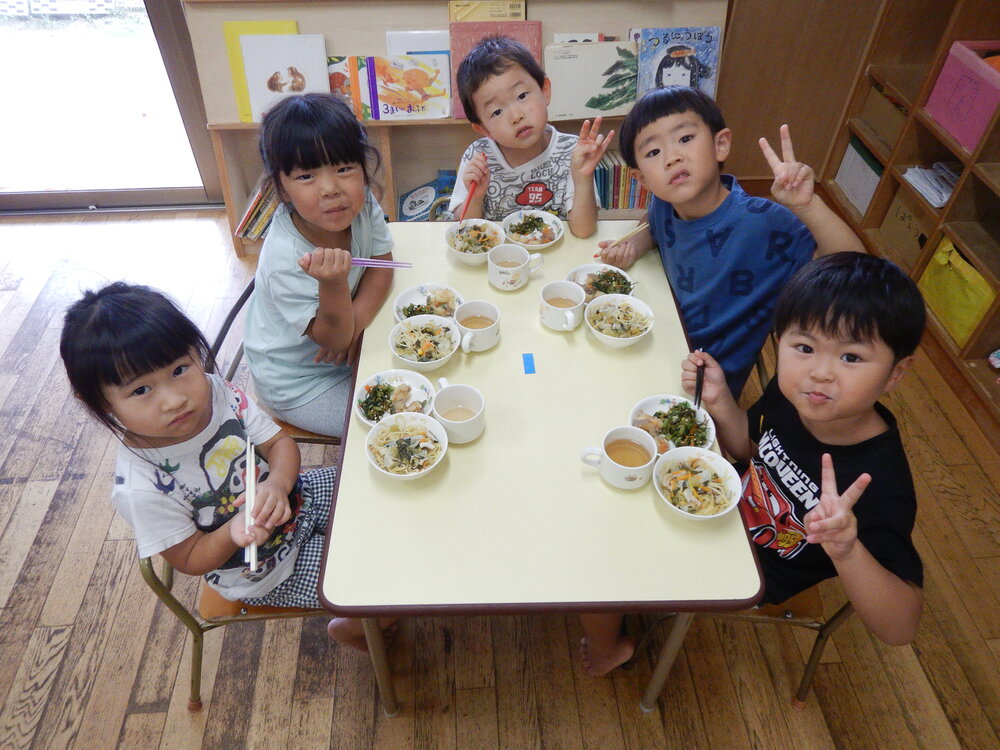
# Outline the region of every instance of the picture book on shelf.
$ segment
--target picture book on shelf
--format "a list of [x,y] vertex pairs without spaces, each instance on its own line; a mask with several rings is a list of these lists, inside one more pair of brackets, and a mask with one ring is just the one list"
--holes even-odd
[[451,94],[448,54],[426,54],[367,57],[366,62],[371,119],[384,120],[419,119],[433,119],[449,117],[451,110]]
[[491,36],[506,36],[522,42],[532,53],[541,66],[543,61],[542,52],[542,26],[540,21],[485,21],[481,22],[451,22],[449,30],[451,48],[451,90],[455,92],[452,103],[452,117],[459,119],[466,117],[460,98],[457,94],[457,71],[461,62],[482,39]]
[[327,67],[330,92],[344,98],[347,103],[353,105],[353,96],[351,84],[351,58],[347,56],[327,56]]
[[254,21],[240,22],[223,22],[223,32],[233,83],[239,119],[242,122],[253,122],[253,119],[240,39],[241,35],[286,34],[297,34],[297,21]]
[[672,85],[680,85],[698,88],[714,98],[716,90],[721,46],[721,28],[716,26],[706,27],[642,28],[639,42],[637,96],[640,97],[653,88]]
[[386,31],[386,50],[388,55],[408,55],[416,53],[433,52],[446,52],[450,49],[449,44],[449,34],[447,29],[441,30]]
[[636,100],[637,46],[630,42],[582,42],[576,43],[546,45],[544,67],[548,77],[554,82],[548,109],[550,120],[578,119],[627,114]]
[[241,35],[240,40],[253,121],[260,122],[263,113],[282,97],[297,93],[328,93],[330,88],[324,37],[319,34],[301,34],[279,35],[263,35]]

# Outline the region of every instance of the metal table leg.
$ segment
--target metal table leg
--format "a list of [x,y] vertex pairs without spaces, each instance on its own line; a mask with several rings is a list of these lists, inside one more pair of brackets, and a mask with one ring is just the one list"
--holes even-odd
[[656,708],[656,701],[662,689],[671,668],[679,651],[694,615],[693,613],[678,613],[675,618],[667,637],[658,657],[648,686],[640,702],[640,709],[646,713],[653,712]]
[[384,712],[391,717],[399,715],[399,707],[394,690],[391,672],[389,666],[382,632],[377,618],[363,618],[362,623],[382,702]]

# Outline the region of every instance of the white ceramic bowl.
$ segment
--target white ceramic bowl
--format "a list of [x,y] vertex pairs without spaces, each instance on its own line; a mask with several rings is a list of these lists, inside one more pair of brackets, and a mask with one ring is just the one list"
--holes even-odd
[[[535,209],[523,209],[504,217],[502,224],[508,242],[520,245],[531,251],[540,250],[550,247],[560,240],[565,232],[562,220],[548,212]],[[521,239],[519,235],[512,234],[510,229],[511,225],[519,222],[530,216],[538,216],[554,231],[554,238],[547,242],[537,241],[537,242]]]
[[[431,417],[421,413],[400,413],[386,416],[370,430],[366,442],[366,455],[373,468],[384,476],[394,479],[405,480],[412,480],[427,474],[440,464],[446,454],[448,446],[448,438],[443,426]],[[391,428],[396,425],[401,426],[416,426],[421,428],[431,435],[441,447],[440,453],[432,464],[421,470],[405,473],[393,473],[382,467],[376,459],[373,449]]]
[[[652,416],[657,411],[667,412],[675,403],[684,402],[694,408],[693,401],[683,396],[668,394],[659,394],[644,398],[635,404],[630,412],[628,424],[636,426],[636,420],[640,413]],[[695,447],[709,448],[714,444],[716,432],[714,422],[709,414],[702,406],[696,410],[697,421],[706,423],[706,441]],[[663,437],[663,445],[657,438],[658,452],[662,453],[669,449],[680,447]]]
[[636,283],[632,277],[623,270],[611,265],[602,263],[591,263],[578,266],[570,271],[566,276],[566,280],[572,281],[583,286],[586,279],[589,274],[596,273],[606,270],[611,270],[621,274],[633,287],[628,294],[631,295],[635,289]]
[[455,249],[455,243],[459,230],[467,226],[479,226],[490,232],[491,238],[496,240],[493,246],[504,243],[504,231],[501,225],[484,219],[467,219],[463,222],[454,224],[447,229],[446,238],[449,255],[460,262],[475,266],[485,265],[487,261],[487,255],[489,248],[480,253],[464,252]]
[[[694,520],[708,520],[728,514],[736,508],[741,495],[741,480],[734,467],[719,454],[705,449],[693,447],[680,447],[668,451],[660,456],[654,465],[653,474],[653,483],[657,493],[671,511],[684,518]],[[695,458],[700,458],[708,462],[724,483],[725,491],[729,502],[725,509],[713,515],[697,515],[677,507],[667,499],[661,481],[663,476],[674,468],[682,461],[689,461]]]
[[[408,368],[423,372],[433,371],[444,365],[460,348],[460,334],[455,319],[434,315],[418,315],[398,322],[390,332],[388,342],[391,353]],[[451,342],[450,351],[435,360],[419,361],[415,354],[403,355],[397,349],[396,344],[397,336],[408,328],[420,329],[426,324],[431,324],[444,329],[443,335]]]
[[425,305],[430,294],[444,290],[451,292],[455,300],[451,313],[444,317],[453,317],[454,310],[465,301],[457,290],[447,285],[436,283],[427,283],[407,288],[394,299],[393,310],[396,321],[404,320],[403,308],[412,305]]
[[[353,404],[355,416],[364,423],[370,426],[374,426],[378,420],[372,420],[365,416],[360,404],[368,395],[368,389],[376,385],[387,384],[395,387],[405,383],[411,387],[411,401],[417,401],[422,404],[421,413],[430,414],[433,406],[434,389],[432,383],[424,376],[411,370],[401,369],[393,369],[375,373],[359,384],[355,392]],[[390,411],[386,412],[381,418],[394,413],[390,406]]]
[[[616,349],[628,347],[636,343],[648,334],[652,330],[654,322],[652,310],[646,303],[630,295],[613,294],[599,296],[586,305],[584,317],[589,330],[599,342],[610,348]],[[621,307],[626,305],[648,318],[648,324],[643,332],[637,335],[629,337],[618,337],[600,332],[596,330],[592,321],[595,314],[607,306]]]

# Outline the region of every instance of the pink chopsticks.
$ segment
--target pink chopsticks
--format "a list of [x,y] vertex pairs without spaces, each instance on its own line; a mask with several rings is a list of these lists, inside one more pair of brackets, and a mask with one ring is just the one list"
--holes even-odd
[[350,265],[360,267],[385,268],[412,268],[412,263],[399,261],[385,260],[381,260],[373,258],[352,258]]

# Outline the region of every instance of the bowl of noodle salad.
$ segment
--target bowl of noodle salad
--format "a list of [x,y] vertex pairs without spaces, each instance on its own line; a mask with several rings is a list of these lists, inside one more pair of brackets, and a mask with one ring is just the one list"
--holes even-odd
[[686,518],[700,520],[719,517],[732,511],[737,507],[742,489],[741,480],[733,466],[720,455],[708,450],[691,446],[670,449],[658,458],[653,470],[653,484],[659,496],[672,511]]
[[504,242],[504,230],[500,224],[484,219],[475,218],[465,220],[449,227],[446,233],[449,254],[459,261],[470,265],[479,266],[486,264],[488,251]]
[[374,468],[383,475],[396,479],[411,480],[427,474],[440,463],[447,450],[448,440],[446,431],[434,418],[421,413],[398,413],[386,416],[370,430],[366,443],[368,459]]
[[595,298],[586,306],[584,315],[588,328],[599,342],[610,348],[616,349],[631,346],[648,334],[652,328],[654,320],[651,308],[643,301],[627,294],[607,294]]
[[420,314],[404,319],[394,326],[389,335],[389,347],[393,354],[409,368],[419,371],[432,371],[444,365],[454,354],[460,344],[460,335],[456,322],[451,318],[435,315]]

